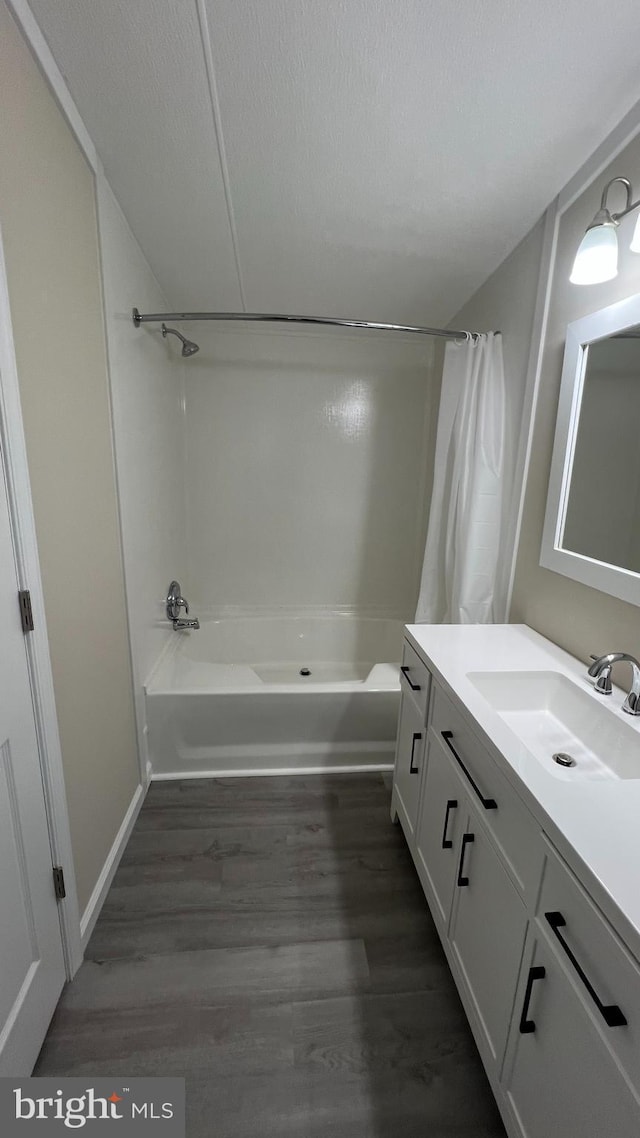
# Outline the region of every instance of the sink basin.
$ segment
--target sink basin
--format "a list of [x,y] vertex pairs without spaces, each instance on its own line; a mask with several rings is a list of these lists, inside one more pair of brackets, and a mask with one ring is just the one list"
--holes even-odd
[[[470,672],[467,677],[534,757],[551,773],[561,779],[569,781],[587,779],[640,779],[640,731],[614,714],[605,701],[618,697],[600,697],[583,690],[563,673],[551,671]],[[568,756],[575,762],[570,767],[558,765],[553,757],[557,752]]]

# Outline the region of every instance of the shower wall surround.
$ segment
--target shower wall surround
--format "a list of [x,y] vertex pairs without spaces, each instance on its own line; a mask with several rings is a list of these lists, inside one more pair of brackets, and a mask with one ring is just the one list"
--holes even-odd
[[144,757],[146,748],[143,684],[172,631],[165,612],[164,598],[171,576],[177,576],[186,586],[186,526],[184,504],[184,438],[183,423],[184,371],[177,347],[163,340],[158,326],[137,330],[131,322],[131,308],[136,304],[166,307],[167,303],[136,241],[104,176],[99,174],[97,185],[107,340],[109,353],[116,464],[120,499],[120,511],[139,744]]
[[438,388],[434,375],[432,342],[367,333],[238,331],[201,324],[182,328],[199,342],[202,351],[185,365],[187,474],[186,481],[190,598],[202,613],[221,609],[340,608],[411,618],[415,607],[430,494]]

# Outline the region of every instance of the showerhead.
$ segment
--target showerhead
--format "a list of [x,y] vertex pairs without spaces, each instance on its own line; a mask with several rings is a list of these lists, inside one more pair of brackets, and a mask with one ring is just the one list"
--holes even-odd
[[175,329],[167,327],[163,322],[161,329],[163,337],[166,338],[167,334],[175,335],[182,343],[182,349],[181,353],[182,357],[187,358],[196,354],[199,350],[199,345],[194,342],[187,339],[179,332]]

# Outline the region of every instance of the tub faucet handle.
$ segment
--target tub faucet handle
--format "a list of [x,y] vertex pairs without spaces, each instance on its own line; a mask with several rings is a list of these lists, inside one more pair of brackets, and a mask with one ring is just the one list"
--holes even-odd
[[186,614],[189,615],[189,606],[187,601],[183,598],[180,584],[175,580],[170,583],[166,598],[166,611],[167,619],[171,621],[176,621],[180,616],[180,611],[183,607]]

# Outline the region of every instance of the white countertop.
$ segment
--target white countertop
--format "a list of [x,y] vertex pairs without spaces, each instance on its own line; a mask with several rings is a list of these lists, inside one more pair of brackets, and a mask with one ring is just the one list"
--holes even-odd
[[640,960],[640,717],[631,717],[620,710],[626,692],[615,687],[606,707],[638,732],[638,779],[576,780],[558,778],[531,755],[526,747],[468,678],[469,673],[485,671],[559,671],[573,680],[592,698],[601,702],[586,674],[586,665],[524,625],[411,625],[407,627],[408,638],[445,690],[465,707],[475,729],[503,771],[565,860],[569,863],[635,956]]

